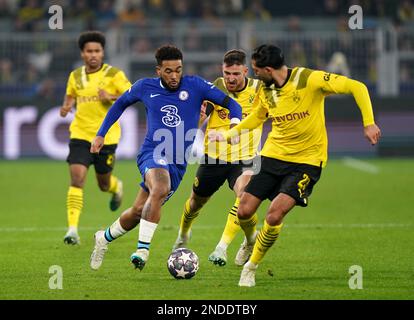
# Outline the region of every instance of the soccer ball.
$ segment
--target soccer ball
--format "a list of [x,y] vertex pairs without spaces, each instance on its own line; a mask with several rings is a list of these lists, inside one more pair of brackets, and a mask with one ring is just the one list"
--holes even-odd
[[199,259],[197,255],[191,250],[187,248],[178,248],[171,253],[168,259],[167,266],[170,273],[174,278],[179,279],[189,279],[195,276],[199,268]]

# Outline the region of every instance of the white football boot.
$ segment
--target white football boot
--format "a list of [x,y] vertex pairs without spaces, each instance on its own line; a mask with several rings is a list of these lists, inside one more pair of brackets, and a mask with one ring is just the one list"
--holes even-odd
[[108,248],[107,246],[108,242],[106,240],[104,236],[104,231],[101,230],[96,232],[94,236],[95,238],[95,246],[90,258],[90,265],[93,270],[98,270],[102,264],[105,253],[106,252]]
[[225,266],[227,262],[227,254],[226,250],[220,247],[216,247],[214,251],[209,255],[208,260],[213,263],[220,266]]
[[64,242],[65,244],[76,245],[80,244],[80,238],[76,230],[69,228],[67,232],[64,237]]
[[245,264],[241,273],[240,279],[238,285],[242,287],[254,287],[255,285],[255,275],[258,265],[253,264],[250,261]]
[[[247,262],[251,255],[254,247],[254,243],[252,244],[248,244],[247,240],[245,237],[244,240],[239,249],[237,253],[235,258],[234,263],[239,266],[242,266]],[[254,237],[255,239],[257,235],[257,231]]]
[[172,251],[173,251],[179,248],[186,248],[187,245],[191,237],[191,231],[189,231],[187,235],[181,235],[180,231],[178,235],[178,236],[173,246]]
[[148,260],[149,254],[149,250],[147,249],[137,249],[136,252],[132,253],[131,257],[130,258],[132,264],[137,268],[141,270],[143,269],[145,265]]

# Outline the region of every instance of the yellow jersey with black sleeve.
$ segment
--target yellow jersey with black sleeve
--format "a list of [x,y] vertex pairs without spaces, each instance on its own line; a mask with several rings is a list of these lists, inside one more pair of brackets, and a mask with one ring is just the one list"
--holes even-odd
[[[112,105],[114,101],[106,104],[99,99],[98,92],[101,88],[112,95],[119,96],[131,87],[131,84],[123,72],[119,69],[104,63],[98,71],[91,73],[86,73],[85,66],[80,67],[71,72],[67,83],[66,94],[76,99],[76,110],[74,119],[69,127],[71,139],[79,139],[91,142],[96,135],[102,122],[104,119],[108,110]],[[118,121],[111,128],[105,138],[105,144],[118,144],[121,134],[121,129]]]
[[[242,160],[248,160],[253,158],[257,155],[257,151],[260,141],[262,130],[261,125],[257,130],[244,133],[240,137],[240,142],[234,145],[227,144],[226,142],[209,142],[208,135],[209,130],[221,130],[226,131],[230,129],[230,123],[229,110],[218,105],[212,104],[214,108],[210,115],[206,128],[204,145],[206,154],[213,159],[219,159],[228,162],[236,162]],[[246,118],[252,111],[254,105],[259,106],[255,101],[262,85],[260,80],[250,78],[246,78],[246,85],[241,91],[235,92],[228,91],[223,77],[219,77],[214,81],[214,85],[219,89],[238,102],[242,108],[242,119]]]
[[364,126],[374,124],[374,117],[370,97],[366,86],[361,82],[336,74],[298,67],[290,70],[287,82],[280,88],[275,87],[273,83],[270,87],[262,87],[263,95],[260,95],[259,107],[254,110],[252,114],[224,135],[227,139],[238,134],[243,129],[252,129],[262,125],[269,117],[272,121],[272,129],[261,152],[261,155],[285,161],[325,167],[328,156],[327,152],[328,142],[325,124],[324,107],[325,97],[331,94],[352,94],[361,112]]

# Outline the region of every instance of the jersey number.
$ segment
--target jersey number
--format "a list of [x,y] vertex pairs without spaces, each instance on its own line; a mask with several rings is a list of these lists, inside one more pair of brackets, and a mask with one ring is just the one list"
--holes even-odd
[[166,115],[162,117],[162,121],[166,126],[171,127],[176,127],[181,123],[181,119],[179,115],[177,114],[178,110],[178,108],[176,106],[172,105],[167,105],[165,106],[164,106],[160,109],[161,111],[166,113]]

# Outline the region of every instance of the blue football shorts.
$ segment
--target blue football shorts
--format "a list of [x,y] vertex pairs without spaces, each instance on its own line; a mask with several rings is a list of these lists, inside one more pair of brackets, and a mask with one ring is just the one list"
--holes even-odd
[[145,184],[145,175],[148,170],[155,168],[160,168],[165,169],[169,172],[171,189],[167,197],[164,202],[168,201],[169,199],[174,193],[178,188],[182,180],[186,170],[186,165],[178,165],[173,163],[169,163],[164,159],[154,159],[153,152],[143,152],[138,155],[137,160],[137,165],[142,177],[143,181],[139,184],[147,193],[149,190]]

